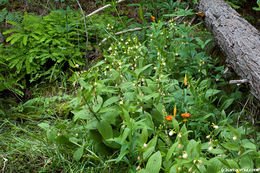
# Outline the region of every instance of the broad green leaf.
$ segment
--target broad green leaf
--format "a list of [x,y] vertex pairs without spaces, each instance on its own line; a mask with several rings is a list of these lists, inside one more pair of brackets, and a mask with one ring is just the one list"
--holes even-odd
[[113,131],[111,126],[107,121],[103,120],[102,119],[99,123],[98,121],[98,130],[100,134],[101,134],[104,139],[108,139],[113,138]]
[[139,75],[139,74],[146,70],[148,68],[154,64],[149,64],[139,69],[136,69],[135,72],[137,79]]
[[74,115],[73,120],[74,122],[78,120],[79,119],[88,119],[89,118],[89,114],[87,109],[82,109],[84,110],[77,110],[71,111]]
[[53,129],[52,130],[48,130],[46,133],[46,134],[48,141],[52,142],[56,139],[58,132],[57,134],[57,130]]
[[148,157],[154,152],[157,142],[157,138],[159,137],[156,136],[152,139],[151,139],[147,145],[143,154],[143,158],[144,160],[148,159]]
[[148,131],[146,126],[142,129],[141,138],[142,142],[145,143],[147,142],[148,138]]
[[146,171],[153,173],[159,173],[159,172],[161,168],[162,160],[162,156],[160,152],[161,151],[158,151],[152,155],[149,159],[146,166]]
[[221,90],[211,89],[210,89],[206,91],[205,98],[208,99],[209,99],[209,97],[213,96],[219,93]]
[[174,118],[172,120],[173,127],[178,134],[179,131],[179,125],[178,121]]
[[74,160],[79,161],[81,158],[83,154],[84,150],[84,149],[85,148],[81,147],[79,148],[74,152],[73,157]]
[[229,150],[235,151],[239,151],[240,147],[239,145],[230,143],[231,142],[225,142],[227,143],[222,143],[222,146]]
[[222,104],[221,108],[222,110],[226,110],[233,102],[234,100],[235,99],[231,98],[229,99],[228,99]]
[[38,126],[45,130],[49,130],[50,129],[50,125],[46,123],[42,123],[38,124]]
[[98,112],[100,109],[103,103],[103,98],[102,97],[98,95],[97,98],[97,102],[94,106],[93,104],[93,110],[94,112]]
[[242,146],[245,148],[256,150],[256,145],[247,139],[243,139],[245,140],[242,140]]
[[103,107],[106,107],[116,102],[119,102],[120,98],[116,96],[112,97],[108,99],[104,102]]
[[174,143],[168,151],[165,159],[166,161],[170,161],[169,160],[172,156],[172,155],[176,149],[178,145],[177,141],[176,143]]
[[130,124],[130,117],[128,111],[126,111],[123,107],[123,120],[127,121],[125,122],[129,124]]
[[250,155],[246,156],[245,156],[241,158],[239,162],[240,168],[247,169],[253,168],[254,166],[254,164],[252,158],[251,159]]
[[207,172],[210,173],[217,173],[222,170],[220,169],[223,168],[223,164],[216,158],[211,158],[213,159],[210,159],[207,165],[208,166],[207,168]]

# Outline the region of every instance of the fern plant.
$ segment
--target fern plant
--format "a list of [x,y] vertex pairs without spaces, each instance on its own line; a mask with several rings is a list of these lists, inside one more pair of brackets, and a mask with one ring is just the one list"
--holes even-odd
[[50,80],[59,78],[59,75],[63,69],[73,68],[84,64],[84,52],[82,51],[84,48],[85,37],[83,36],[84,32],[82,28],[82,23],[80,23],[81,17],[79,13],[71,10],[60,10],[51,12],[48,16],[40,17],[25,13],[23,17],[23,21],[20,23],[13,21],[6,21],[15,27],[2,33],[8,36],[5,42],[9,42],[11,46],[6,44],[5,48],[8,49],[1,57],[5,61],[12,72],[17,76],[23,74],[23,76],[28,75],[30,76],[30,82],[37,80],[43,77]]

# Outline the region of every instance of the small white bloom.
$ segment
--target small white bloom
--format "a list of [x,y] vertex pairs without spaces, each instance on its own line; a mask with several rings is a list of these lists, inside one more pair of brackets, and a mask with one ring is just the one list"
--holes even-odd
[[147,144],[145,142],[143,146],[145,149],[147,146]]
[[210,135],[206,136],[207,139],[211,138],[210,137]]
[[79,64],[76,64],[75,67],[78,68],[79,66]]
[[212,126],[216,129],[218,129],[220,127],[216,125]]
[[235,142],[237,140],[237,136],[234,136],[233,139]]
[[158,69],[156,68],[158,67],[154,67],[154,70]]
[[188,157],[188,154],[185,152],[182,157],[185,159]]
[[169,133],[169,136],[171,136],[175,133],[174,132],[172,129]]
[[213,150],[213,147],[211,145],[208,149],[209,151]]
[[182,134],[180,133],[178,133],[178,137],[181,138],[182,136]]
[[188,171],[189,172],[193,171],[192,170],[192,167],[190,167]]
[[120,104],[123,105],[123,100],[122,101],[121,99]]
[[165,62],[161,65],[165,66],[167,64]]

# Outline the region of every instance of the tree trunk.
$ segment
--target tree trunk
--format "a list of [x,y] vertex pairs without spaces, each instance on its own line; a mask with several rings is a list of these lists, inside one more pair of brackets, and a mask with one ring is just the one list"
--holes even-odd
[[244,19],[238,13],[222,0],[200,0],[199,5],[199,10],[205,14],[205,22],[207,27],[212,33],[217,43],[227,57],[226,58],[226,62],[231,65],[234,70],[242,79],[246,79],[250,85],[251,93],[260,101],[260,32]]

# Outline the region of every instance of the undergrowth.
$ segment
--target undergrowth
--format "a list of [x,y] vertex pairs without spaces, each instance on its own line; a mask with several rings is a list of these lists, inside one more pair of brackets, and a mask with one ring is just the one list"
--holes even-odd
[[[139,15],[140,19],[132,19],[122,15],[129,13],[119,11],[114,0],[110,8],[100,14],[86,18],[86,31],[80,11],[69,8],[53,11],[45,16],[24,13],[22,22],[6,21],[12,25],[11,29],[4,31],[7,43],[0,46],[0,89],[2,98],[0,100],[0,160],[0,166],[4,172],[154,172],[221,172],[231,170],[259,169],[259,129],[253,113],[247,106],[248,101],[253,99],[244,92],[243,86],[228,86],[227,77],[231,72],[226,73],[224,65],[219,62],[218,58],[212,58],[210,53],[214,45],[211,35],[205,29],[201,22],[192,23],[195,13],[194,9],[186,9],[189,3],[178,1],[149,1],[128,4],[128,7],[136,7],[134,13]],[[116,33],[134,27],[143,27],[139,31],[120,34]],[[30,97],[23,96],[26,90],[30,91]],[[12,95],[21,100],[14,99]]]

